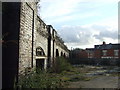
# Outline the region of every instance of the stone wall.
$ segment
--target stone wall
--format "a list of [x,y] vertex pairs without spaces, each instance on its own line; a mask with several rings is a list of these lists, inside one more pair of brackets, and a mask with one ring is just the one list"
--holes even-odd
[[64,40],[63,42],[62,38],[60,38],[57,34],[57,33],[56,31],[55,38],[55,48],[59,50],[59,56],[63,56],[60,54],[62,53],[64,57],[65,54],[65,57],[69,57],[69,52],[66,46],[65,44],[64,46]]
[[40,46],[44,51],[45,52],[45,56],[48,56],[48,52],[47,54],[48,50],[48,35],[47,26],[38,16],[37,18],[37,22],[36,20],[37,24],[36,22],[37,26],[36,35],[36,41],[35,39],[36,47],[35,45],[36,48]]
[[[60,38],[55,29],[50,25],[47,26],[51,28],[47,28],[49,29],[49,31],[51,38],[51,42],[50,40],[51,46],[50,44],[51,50],[51,62],[52,64],[57,55],[56,54],[56,50],[58,50],[59,56],[69,57],[69,52],[67,48],[64,44],[64,40],[63,42],[62,38]],[[61,54],[62,52],[62,56]]]
[[19,38],[20,36],[19,43],[19,73],[23,73],[23,70],[24,72],[26,68],[32,68],[33,66],[34,61],[33,63],[35,56],[35,52],[34,52],[35,50],[34,45],[35,45],[34,43],[35,39],[34,35],[35,37],[35,33],[34,33],[36,29],[35,23],[35,19],[37,15],[36,11],[37,11],[36,3],[30,3],[30,2],[28,3],[22,2],[21,5],[20,21],[20,33]]
[[[26,70],[27,69],[31,69],[35,67],[36,67],[36,58],[47,60],[44,63],[44,67],[47,67],[47,64],[50,64],[51,67],[54,60],[55,57],[56,59],[56,49],[58,49],[59,53],[60,57],[61,56],[61,52],[67,56],[69,55],[68,49],[67,48],[64,44],[63,40],[59,37],[56,31],[51,25],[47,25],[43,22],[39,16],[37,16],[37,3],[31,2],[33,3],[22,2],[24,3],[21,3],[20,23],[20,33],[19,38],[20,36],[19,43],[19,74],[23,74]],[[37,48],[40,47],[42,48],[45,55],[44,57],[42,56],[37,57],[36,54],[36,48]]]
[[[64,53],[68,54],[67,49],[66,47],[66,50],[64,44],[59,38],[55,38],[57,37],[57,33],[55,29],[51,26],[52,27],[51,32],[47,32],[50,30],[46,27],[48,27],[37,15],[37,3],[35,2],[16,2],[18,3],[12,2],[2,4],[4,8],[2,14],[3,15],[2,20],[3,26],[2,24],[3,30],[2,34],[6,36],[3,39],[2,45],[3,61],[2,67],[3,69],[3,81],[2,79],[3,84],[3,88],[6,87],[11,88],[9,87],[13,87],[14,84],[18,82],[21,75],[28,74],[28,71],[34,70],[34,68],[36,68],[39,64],[36,62],[40,60],[44,61],[44,68],[46,68],[48,64],[48,57],[51,57],[50,58],[50,65],[51,67],[53,61],[56,56],[56,50],[57,48],[59,52],[57,53],[61,53],[61,51]],[[44,57],[43,55],[36,55],[36,52],[38,47],[40,47],[44,53]],[[48,48],[50,49],[50,52],[49,52]],[[48,55],[48,51],[49,53],[50,55],[51,56]],[[51,39],[50,37],[51,35]]]

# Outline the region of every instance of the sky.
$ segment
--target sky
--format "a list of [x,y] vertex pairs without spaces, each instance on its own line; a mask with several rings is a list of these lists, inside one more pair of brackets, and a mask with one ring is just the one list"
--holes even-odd
[[[92,48],[95,46],[93,45],[102,44],[103,40],[104,41],[108,44],[111,43],[118,43],[118,4],[119,0],[41,0],[38,6],[38,14],[44,22],[48,25],[52,25],[54,29],[58,32],[59,35],[63,40],[69,49],[74,48],[81,48],[83,49],[88,48]],[[119,34],[120,36],[120,33]]]

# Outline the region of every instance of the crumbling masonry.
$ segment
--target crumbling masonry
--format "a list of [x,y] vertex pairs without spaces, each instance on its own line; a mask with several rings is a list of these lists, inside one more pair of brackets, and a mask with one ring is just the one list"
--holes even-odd
[[[3,31],[2,33],[3,35],[7,33],[7,35],[4,39],[4,43],[5,42],[13,40],[17,43],[12,42],[3,44],[3,87],[11,87],[13,84],[14,77],[19,78],[17,77],[21,74],[23,74],[28,70],[30,70],[34,68],[39,67],[42,69],[46,69],[52,66],[56,57],[59,56],[69,57],[69,52],[67,48],[64,44],[63,40],[59,37],[56,31],[52,26],[53,25],[46,25],[37,14],[37,3],[35,2],[16,2],[18,3],[13,2],[11,3],[3,3],[2,5],[4,9],[3,10],[3,21],[2,19],[3,25]],[[5,75],[8,73],[10,76]],[[4,81],[7,79],[9,82]],[[6,86],[5,84],[7,83],[8,85]]]

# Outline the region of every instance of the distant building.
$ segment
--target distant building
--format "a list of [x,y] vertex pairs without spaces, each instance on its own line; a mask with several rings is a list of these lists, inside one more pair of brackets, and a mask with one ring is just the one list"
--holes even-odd
[[87,54],[88,54],[88,58],[120,58],[120,44],[111,44],[113,43],[106,44],[104,41],[103,44],[99,45],[95,45],[94,48],[86,48]]
[[120,65],[120,59],[119,61],[120,55],[120,44],[111,44],[113,43],[106,44],[104,41],[103,44],[98,45],[94,45],[94,48],[79,49],[75,49],[70,51],[70,60],[71,64],[77,65],[80,64],[95,65],[116,65],[114,66]]

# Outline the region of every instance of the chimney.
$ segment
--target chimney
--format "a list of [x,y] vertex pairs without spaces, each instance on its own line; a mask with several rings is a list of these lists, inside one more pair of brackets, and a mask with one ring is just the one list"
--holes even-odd
[[103,41],[103,45],[107,44],[105,43],[107,42]]

